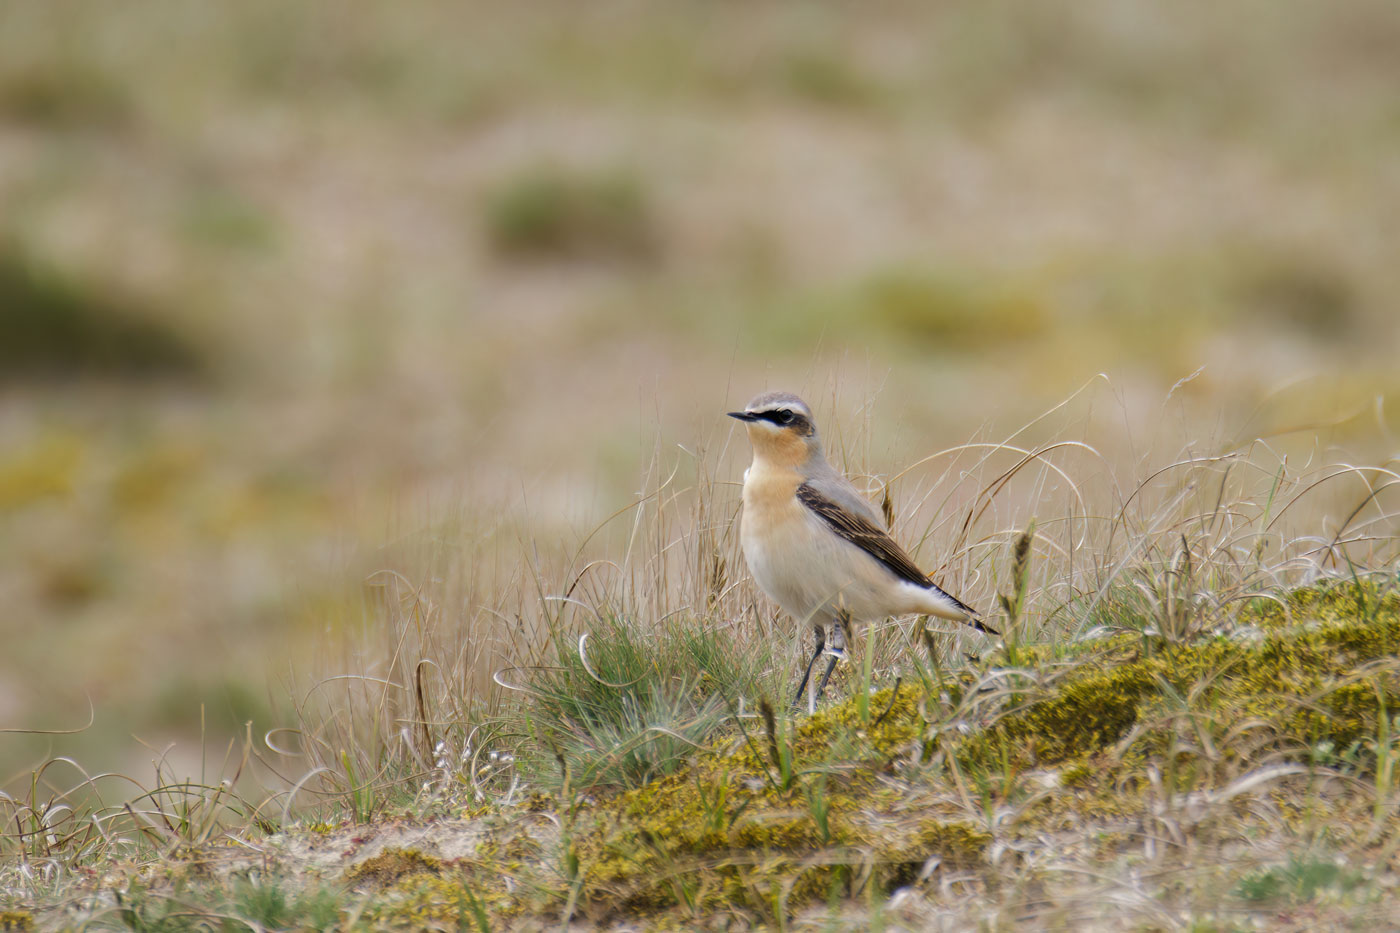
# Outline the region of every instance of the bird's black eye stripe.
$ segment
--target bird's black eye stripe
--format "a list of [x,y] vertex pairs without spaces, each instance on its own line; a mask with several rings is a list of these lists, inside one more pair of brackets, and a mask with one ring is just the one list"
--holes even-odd
[[788,409],[779,409],[758,413],[756,417],[770,422],[780,426],[788,426],[805,421],[805,417]]

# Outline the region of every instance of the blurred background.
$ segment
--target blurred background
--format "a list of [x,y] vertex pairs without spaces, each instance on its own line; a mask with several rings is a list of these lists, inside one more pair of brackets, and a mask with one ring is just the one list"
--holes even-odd
[[420,550],[509,584],[519,561],[612,545],[587,533],[634,499],[649,470],[703,455],[736,480],[748,451],[723,414],[768,387],[806,394],[835,438],[877,473],[972,438],[1002,437],[1088,384],[1077,411],[1101,422],[1128,464],[1158,437],[1170,395],[1175,442],[1209,452],[1259,437],[1378,462],[1395,455],[1400,198],[1400,5],[1384,0],[1324,4],[922,3],[541,2],[518,4],[244,0],[238,3],[0,2],[0,728],[71,729],[95,721],[78,736],[0,735],[0,783],[53,754],[72,754],[90,768],[137,767],[173,740],[191,748],[280,724],[308,671],[332,669],[384,569],[430,575]]

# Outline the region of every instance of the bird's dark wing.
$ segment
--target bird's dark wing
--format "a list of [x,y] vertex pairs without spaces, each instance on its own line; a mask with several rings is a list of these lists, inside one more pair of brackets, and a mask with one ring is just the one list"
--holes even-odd
[[891,536],[870,520],[843,507],[825,496],[807,482],[796,490],[799,501],[820,518],[840,537],[859,548],[882,564],[899,578],[917,586],[935,591],[967,614],[972,625],[980,630],[996,634],[993,630],[983,625],[975,611],[938,587],[913,561]]

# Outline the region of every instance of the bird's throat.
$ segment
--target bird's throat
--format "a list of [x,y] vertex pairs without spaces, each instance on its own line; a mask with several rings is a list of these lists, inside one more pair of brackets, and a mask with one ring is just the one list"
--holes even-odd
[[754,468],[784,470],[794,470],[807,461],[811,454],[807,440],[789,431],[775,432],[765,426],[752,424],[747,428],[754,455]]

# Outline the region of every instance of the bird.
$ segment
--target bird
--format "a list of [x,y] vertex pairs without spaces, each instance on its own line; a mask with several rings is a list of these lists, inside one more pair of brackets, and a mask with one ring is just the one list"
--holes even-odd
[[726,414],[745,423],[754,459],[743,475],[740,539],[748,570],[760,589],[800,624],[809,624],[815,632],[815,646],[791,706],[797,710],[818,658],[825,653],[830,659],[814,694],[808,696],[808,713],[815,712],[816,696],[822,694],[838,660],[844,659],[854,625],[910,614],[923,614],[963,622],[985,633],[997,635],[973,609],[939,587],[892,538],[884,522],[857,488],[826,459],[811,408],[795,394],[779,391],[757,395],[743,410]]

